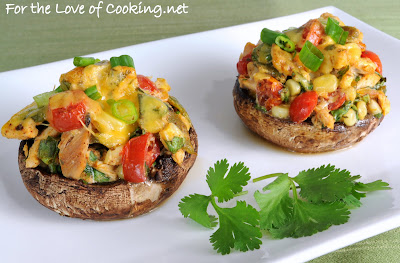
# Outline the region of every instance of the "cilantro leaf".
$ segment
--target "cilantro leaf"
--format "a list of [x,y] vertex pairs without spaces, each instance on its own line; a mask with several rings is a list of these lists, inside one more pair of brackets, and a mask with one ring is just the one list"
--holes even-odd
[[360,198],[359,198],[352,194],[349,194],[349,195],[344,198],[343,197],[343,201],[347,206],[347,207],[351,209],[352,208],[356,208],[361,206],[363,204],[360,202]]
[[382,190],[388,190],[392,189],[389,185],[388,183],[381,181],[383,180],[378,180],[373,182],[365,184],[360,182],[357,182],[354,187],[354,190],[362,192],[368,192]]
[[304,171],[301,171],[293,180],[298,183],[301,189],[300,196],[306,199],[311,202],[315,203],[326,202],[334,202],[344,198],[350,193],[354,185],[353,179],[350,175],[350,172],[346,170],[335,169],[335,166],[329,164],[326,166],[324,165],[318,168],[314,169],[315,168]]
[[[274,181],[262,189],[268,193],[254,192],[254,198],[260,208],[260,212],[243,201],[237,201],[236,206],[232,208],[220,208],[216,202],[228,201],[242,192],[243,186],[247,185],[250,175],[247,168],[242,162],[236,163],[230,168],[227,160],[224,159],[215,163],[207,172],[207,182],[211,192],[209,196],[194,194],[183,198],[179,204],[179,209],[184,217],[189,217],[205,227],[212,228],[218,224],[215,216],[208,214],[207,210],[210,201],[219,218],[219,228],[210,236],[210,241],[217,252],[223,254],[229,254],[232,248],[243,252],[260,248],[262,234],[260,229],[267,229],[273,238],[281,239],[287,237],[299,238],[305,236],[309,236],[327,229],[333,225],[338,225],[348,222],[350,212],[349,209],[361,206],[360,199],[366,196],[366,192],[391,189],[388,184],[379,180],[369,183],[356,182],[361,176],[351,176],[347,170],[336,169],[333,165],[324,165],[320,167],[303,171],[293,178],[283,173],[276,173],[260,177],[253,180],[255,182],[273,177],[277,177]],[[296,188],[300,188],[299,193]]]
[[217,224],[217,219],[215,216],[207,214],[207,208],[212,197],[198,194],[194,194],[184,197],[179,204],[179,209],[185,218],[189,217],[198,223],[208,228],[214,228]]
[[358,192],[353,189],[351,193],[356,199],[360,200],[362,198],[366,197],[366,194],[361,192]]
[[220,228],[211,236],[210,241],[218,252],[224,255],[229,253],[232,248],[239,250],[244,252],[250,250],[258,249],[262,243],[260,239],[263,235],[258,227],[259,219],[259,212],[251,206],[246,204],[244,201],[237,201],[236,207],[230,208],[221,208],[213,204],[219,216]]
[[293,216],[287,224],[279,228],[273,228],[269,230],[272,236],[272,237],[281,239],[287,237],[292,237],[296,238],[305,236],[309,236],[321,231],[328,229],[332,225],[337,225],[345,223],[348,221],[350,212],[345,208],[345,204],[340,202],[328,203],[314,204],[297,199],[294,204]]
[[219,229],[211,236],[210,241],[219,254],[228,254],[234,248],[241,251],[245,251],[258,249],[262,243],[260,239],[262,235],[259,226],[259,214],[257,210],[243,201],[237,202],[236,206],[232,208],[222,208],[217,205],[216,198],[220,202],[232,199],[237,193],[242,192],[242,187],[246,185],[250,177],[248,169],[242,162],[234,164],[228,171],[229,165],[226,159],[215,162],[214,167],[210,167],[207,173],[207,182],[210,188],[211,192],[210,196],[195,194],[184,197],[178,205],[181,212],[184,217],[189,217],[200,224],[206,227],[211,228],[217,225],[217,217],[207,214],[207,209],[210,202],[219,216]]
[[235,163],[230,169],[225,178],[229,165],[226,159],[222,159],[224,160],[218,161],[214,164],[214,170],[211,166],[207,174],[207,182],[209,186],[213,196],[218,197],[218,202],[227,201],[233,198],[235,194],[241,192],[243,188],[243,186],[247,185],[248,180],[250,180],[250,175],[248,171],[249,169],[245,166],[243,162]]
[[[373,182],[365,184],[360,182],[354,182],[354,185],[350,195],[349,195],[344,198],[343,197],[343,202],[345,202],[349,208],[355,208],[360,207],[362,203],[359,200],[362,198],[366,197],[366,192],[376,191],[381,190],[388,190],[392,189],[389,185],[388,183],[381,181],[383,180],[378,180]],[[354,176],[352,178],[360,179],[360,176]]]
[[263,194],[258,191],[254,192],[254,197],[256,201],[260,208],[260,225],[261,229],[269,229],[273,227],[279,227],[285,224],[292,215],[293,205],[293,199],[289,197],[289,192],[291,184],[288,176],[289,175],[285,174],[278,177],[270,184],[263,188],[263,190],[270,190],[270,192],[266,194]]
[[359,175],[355,175],[357,176],[352,176],[351,179],[353,181],[360,179],[362,177]]

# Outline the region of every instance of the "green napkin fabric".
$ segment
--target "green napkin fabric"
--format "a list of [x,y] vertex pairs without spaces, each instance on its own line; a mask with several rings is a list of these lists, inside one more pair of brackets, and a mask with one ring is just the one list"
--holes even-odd
[[310,261],[310,263],[321,263],[336,262],[357,263],[380,262],[391,262],[395,263],[400,261],[400,228],[398,228],[393,230],[374,237],[368,239],[355,244],[344,248]]
[[[74,14],[56,14],[54,10],[51,14],[32,14],[26,10],[24,15],[6,14],[5,8],[7,2],[26,6],[38,2],[42,5],[49,5],[54,6],[58,2],[61,11],[67,4],[74,6],[79,4],[92,5],[97,5],[100,0],[60,0],[56,1],[46,0],[33,1],[29,0],[9,1],[5,0],[0,3],[0,55],[1,60],[0,71],[6,71],[56,61],[73,57],[170,37],[219,28],[302,12],[330,5],[335,6],[378,29],[400,39],[400,25],[399,21],[400,7],[398,0],[365,0],[361,1],[351,0],[317,0],[295,1],[249,0],[142,0],[143,4],[154,6],[158,4],[178,6],[185,3],[187,14],[175,15],[163,15],[159,18],[155,18],[153,14],[135,16],[129,15],[113,15],[101,12],[99,17],[87,13],[82,15]],[[399,262],[400,254],[400,230],[396,229],[315,259],[310,262]],[[115,0],[104,0],[104,5],[111,3],[115,5],[129,3],[129,1]],[[136,4],[141,1],[131,1]]]
[[[179,15],[175,14],[163,15],[159,18],[155,18],[153,14],[138,15],[108,14],[103,9],[100,13],[100,17],[88,14],[88,9],[84,15],[74,14],[55,14],[55,4],[59,3],[59,11],[63,11],[67,4],[73,6],[83,4],[87,7],[91,5],[97,5],[100,0],[40,0],[36,1],[26,0],[13,1],[9,0],[2,0],[0,4],[0,51],[1,57],[0,72],[20,68],[56,61],[73,57],[170,37],[262,20],[301,12],[330,5],[335,6],[379,29],[395,37],[400,39],[399,20],[400,6],[398,0],[383,0],[379,1],[367,0],[360,1],[352,0],[309,0],[297,1],[245,0],[141,0],[143,4],[154,6],[158,4],[177,6],[186,3],[188,13]],[[23,14],[6,14],[5,8],[7,3],[11,3],[29,6],[32,2],[44,5],[51,5],[53,11],[49,14],[31,14],[27,8]],[[130,2],[137,4],[141,1],[115,0],[104,0],[103,7],[110,3],[116,5],[126,4]]]

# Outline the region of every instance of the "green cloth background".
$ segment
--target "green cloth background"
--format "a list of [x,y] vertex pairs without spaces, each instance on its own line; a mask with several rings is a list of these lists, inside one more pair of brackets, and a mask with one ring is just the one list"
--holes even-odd
[[[311,0],[299,1],[241,0],[140,0],[147,5],[178,5],[184,3],[189,6],[187,15],[164,15],[156,19],[152,14],[140,15],[110,15],[102,12],[99,19],[94,15],[55,14],[54,10],[50,15],[33,15],[27,9],[23,15],[6,14],[5,9],[6,3],[25,5],[38,2],[43,5],[59,3],[60,6],[82,4],[86,6],[97,4],[99,0],[0,0],[0,72],[56,61],[73,57],[170,37],[219,28],[292,14],[330,5],[336,6],[349,14],[394,37],[400,38],[400,0],[364,0],[360,1],[350,0]],[[400,229],[396,229],[326,255],[312,261],[313,263],[324,262],[400,262]],[[109,3],[120,4],[126,4],[130,0],[122,1],[103,0],[105,5]],[[135,5],[140,2],[132,0]]]

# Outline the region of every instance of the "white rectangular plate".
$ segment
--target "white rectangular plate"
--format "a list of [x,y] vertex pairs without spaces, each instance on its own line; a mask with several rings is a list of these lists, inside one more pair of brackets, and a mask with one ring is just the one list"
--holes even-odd
[[[87,262],[297,262],[306,261],[369,237],[400,226],[400,194],[399,157],[400,142],[398,133],[400,96],[398,68],[400,41],[385,34],[333,7],[327,7],[295,15],[152,42],[100,53],[92,55],[102,59],[127,53],[134,58],[138,73],[150,76],[166,78],[172,88],[171,94],[177,97],[187,109],[198,133],[199,151],[197,161],[179,190],[159,208],[148,214],[134,219],[108,222],[98,222],[61,217],[38,204],[26,190],[20,178],[17,163],[18,141],[1,138],[0,159],[1,168],[0,193],[0,218],[2,233],[0,237],[1,256],[4,262]],[[324,12],[331,12],[349,25],[355,26],[363,32],[366,46],[381,56],[384,74],[387,78],[388,94],[392,104],[392,110],[379,127],[362,142],[349,149],[326,154],[295,154],[280,149],[264,141],[247,130],[236,114],[232,101],[232,90],[236,76],[236,62],[246,42],[257,43],[262,27],[282,30],[292,26],[300,26],[311,18],[315,18]],[[310,237],[295,239],[273,240],[264,236],[261,249],[245,253],[235,252],[223,257],[216,253],[209,242],[209,237],[216,230],[208,230],[188,219],[184,219],[177,208],[181,198],[192,193],[210,194],[205,179],[207,170],[214,162],[226,157],[230,163],[242,161],[249,167],[253,178],[269,173],[288,172],[294,176],[301,170],[330,163],[340,168],[347,169],[354,175],[360,174],[364,182],[380,179],[389,182],[393,190],[373,193],[363,200],[363,207],[352,211],[349,222]],[[0,123],[4,123],[17,111],[31,102],[34,95],[51,90],[58,82],[59,75],[72,69],[72,59],[25,69],[1,73]],[[270,181],[247,185],[250,194],[243,198],[250,202],[254,190],[263,188]]]

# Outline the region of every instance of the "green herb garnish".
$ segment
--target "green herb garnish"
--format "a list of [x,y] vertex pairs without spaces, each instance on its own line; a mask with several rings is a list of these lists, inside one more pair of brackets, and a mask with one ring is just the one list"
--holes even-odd
[[346,43],[347,38],[349,34],[349,32],[344,30],[340,25],[339,27],[339,23],[337,20],[330,18],[328,18],[327,23],[325,30],[325,33],[331,37],[336,43],[343,45]]
[[100,93],[98,92],[97,87],[95,84],[94,86],[92,86],[88,88],[84,91],[86,95],[90,98],[94,100],[97,100],[101,98],[102,97]]
[[93,152],[94,151],[90,151],[89,158],[89,159],[91,162],[95,162],[98,158],[97,157]]
[[214,163],[214,167],[210,167],[207,174],[207,182],[211,191],[211,195],[202,195],[196,194],[184,197],[179,204],[179,208],[184,217],[188,217],[192,219],[205,227],[212,228],[217,225],[217,217],[207,214],[207,209],[210,203],[211,203],[219,217],[219,229],[211,236],[210,241],[213,245],[214,249],[221,254],[229,254],[232,248],[243,251],[258,249],[262,243],[260,239],[262,235],[258,227],[259,221],[259,214],[257,210],[243,201],[238,201],[235,207],[231,208],[223,208],[219,207],[215,199],[221,202],[230,200],[242,191],[243,186],[247,185],[250,178],[247,167],[241,162],[235,164],[228,170],[229,165],[226,159]]
[[84,171],[87,175],[93,179],[93,181],[99,183],[108,182],[110,181],[110,177],[109,177],[103,173],[92,167],[87,164],[84,170]]
[[275,44],[279,46],[282,49],[288,52],[292,52],[295,51],[295,43],[289,39],[290,38],[285,35],[279,35],[275,40]]
[[[345,170],[337,169],[332,165],[324,165],[318,168],[306,170],[301,172],[295,177],[291,178],[286,174],[279,175],[274,181],[263,188],[264,191],[271,190],[266,195],[257,191],[254,196],[261,209],[260,213],[261,217],[260,224],[261,229],[267,229],[274,238],[296,237],[309,236],[327,229],[331,226],[345,223],[349,220],[350,207],[356,207],[361,205],[360,199],[365,196],[366,192],[391,189],[388,184],[380,180],[366,184],[355,182],[361,176],[351,176],[349,171]],[[288,194],[292,191],[292,197]],[[356,204],[352,206],[348,203]],[[300,189],[299,194],[297,189]]]
[[307,40],[304,45],[299,54],[300,61],[308,68],[314,72],[318,70],[324,59],[324,56],[322,52],[309,41]]
[[111,109],[113,116],[129,124],[131,124],[137,121],[139,116],[136,108],[133,102],[127,99],[123,99],[115,101],[116,100],[109,99],[111,100],[107,100],[107,102],[111,107]]
[[280,92],[280,94],[282,102],[286,103],[289,102],[290,98],[290,93],[289,89],[285,87],[286,88],[283,88]]
[[282,33],[270,30],[266,28],[265,28],[261,31],[260,38],[263,43],[270,45],[275,44],[279,46],[282,49],[288,52],[293,52],[295,49],[295,43],[289,39],[289,37]]
[[343,115],[347,113],[353,104],[351,101],[346,101],[343,106],[342,105],[339,109],[331,111],[331,113],[334,118],[336,122],[341,120],[340,119],[344,116]]
[[[267,175],[254,179],[253,183],[274,177],[277,178],[262,189],[268,193],[257,191],[253,195],[260,208],[260,212],[243,201],[237,201],[234,208],[222,208],[217,205],[216,198],[220,202],[228,201],[235,197],[247,193],[247,191],[242,192],[243,187],[247,185],[250,178],[247,167],[241,162],[233,165],[228,171],[229,165],[226,159],[215,163],[207,172],[207,182],[211,191],[210,195],[193,194],[183,198],[179,204],[179,209],[184,217],[188,217],[206,227],[211,229],[217,226],[219,221],[219,229],[211,236],[210,241],[217,252],[223,254],[229,254],[232,249],[243,251],[258,249],[261,244],[262,229],[268,231],[273,238],[298,237],[309,236],[327,229],[333,225],[339,225],[347,222],[350,214],[350,209],[361,206],[360,199],[366,196],[368,192],[391,189],[388,184],[380,180],[369,183],[356,182],[361,176],[351,176],[349,170],[337,169],[332,165],[301,171],[296,177],[289,177],[287,173],[277,173]],[[210,202],[219,218],[209,214],[208,209]]]
[[269,112],[268,111],[265,107],[258,104],[256,104],[255,107],[256,109],[261,111],[265,113]]
[[171,153],[175,153],[184,146],[185,139],[181,137],[175,137],[177,136],[173,137],[172,141],[167,141],[166,143],[168,147],[168,149]]
[[344,74],[346,74],[350,67],[348,64],[347,66],[346,66],[339,70],[337,74],[339,79],[340,79],[342,78]]
[[85,67],[89,65],[94,64],[100,61],[99,59],[96,59],[92,57],[74,57],[74,58],[73,62],[74,66],[79,67]]
[[48,165],[55,162],[57,156],[59,151],[58,146],[59,140],[54,139],[54,138],[49,136],[45,139],[41,140],[39,145],[38,156],[40,160],[44,163]]
[[122,55],[118,57],[111,57],[110,60],[111,67],[113,68],[117,66],[126,66],[130,67],[135,68],[133,58],[128,55]]

